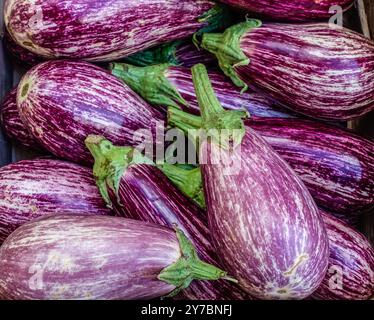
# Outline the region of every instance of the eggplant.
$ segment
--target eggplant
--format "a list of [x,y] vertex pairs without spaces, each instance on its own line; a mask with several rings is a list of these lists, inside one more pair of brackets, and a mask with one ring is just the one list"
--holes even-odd
[[59,160],[47,159],[37,159],[33,160],[25,160],[0,168],[0,244],[16,229],[23,224],[33,219],[52,214],[61,214],[111,215],[111,211],[108,209],[97,188],[91,171],[87,168],[71,163]]
[[62,1],[46,0],[37,3],[33,0],[6,0],[4,8],[4,19],[7,29],[17,44],[44,58],[51,59],[57,58],[80,59],[91,61],[112,61],[163,43],[192,36],[196,32],[207,31],[225,25],[226,10],[212,1],[204,0],[186,0],[182,2],[175,0],[147,0],[143,1],[129,0],[102,0],[98,1],[82,0],[78,3],[74,0],[66,0]]
[[294,24],[264,23],[258,20],[249,20],[229,28],[222,34],[212,33],[203,35],[201,47],[216,55],[220,66],[224,73],[231,78],[234,83],[245,91],[248,86],[252,86],[267,94],[284,106],[292,110],[312,117],[330,120],[348,120],[356,118],[374,110],[374,42],[355,32],[344,28],[332,28],[329,24],[323,23]]
[[[190,69],[183,67],[173,66],[169,64],[163,64],[141,67],[120,63],[112,63],[110,67],[112,74],[120,79],[152,105],[180,108],[186,111],[196,114],[200,113],[199,108],[194,90]],[[295,117],[296,115],[284,108],[278,105],[271,99],[262,94],[253,91],[242,94],[235,86],[226,79],[224,75],[214,71],[210,71],[209,76],[218,98],[223,107],[227,109],[246,109],[254,118],[281,117]]]
[[200,160],[207,206],[208,221],[214,244],[224,266],[239,282],[239,286],[250,295],[260,299],[302,299],[311,295],[322,283],[328,267],[329,243],[326,228],[314,200],[305,186],[288,164],[253,130],[245,127],[243,119],[247,116],[246,112],[224,110],[215,96],[206,69],[203,65],[196,65],[192,69],[195,88],[202,114],[203,126],[206,136],[200,139]]
[[352,5],[353,0],[328,0],[324,1],[306,0],[297,0],[299,1],[290,0],[219,0],[222,2],[237,7],[250,11],[252,13],[257,13],[266,18],[287,21],[302,21],[316,19],[322,19],[330,17],[336,12],[334,11],[329,11],[332,9],[336,10],[333,6],[340,6],[344,11]]
[[0,248],[0,295],[1,299],[34,300],[71,300],[75,299],[80,300],[151,299],[175,294],[187,287],[195,279],[208,279],[213,280],[227,277],[225,272],[200,260],[191,243],[179,229],[175,230],[153,224],[118,217],[53,215],[27,223],[10,235]]
[[147,133],[152,134],[152,137],[142,137],[146,140],[151,138],[155,141],[154,137],[158,125],[164,123],[166,119],[165,114],[150,106],[128,87],[105,70],[85,62],[60,60],[44,62],[33,68],[24,75],[18,87],[17,98],[18,109],[22,120],[28,129],[42,146],[57,157],[84,164],[92,164],[93,160],[84,143],[85,138],[90,134],[102,135],[117,144],[133,146],[143,142],[141,135],[134,134],[140,130],[147,129]]
[[[194,244],[200,257],[209,264],[218,265],[219,260],[211,243],[209,230],[206,224],[206,213],[187,197],[182,194],[153,162],[141,155],[133,148],[114,146],[110,141],[98,136],[89,136],[86,140],[87,146],[95,158],[94,173],[101,194],[108,204],[113,207],[117,215],[127,218],[149,222],[165,226],[171,227],[175,224]],[[190,287],[183,291],[183,297],[192,300],[238,300],[248,299],[252,298],[235,286],[225,281],[211,282],[193,282]],[[190,177],[184,176],[183,180],[188,179],[189,185],[194,184]],[[178,168],[173,171],[173,177],[178,176]],[[184,193],[189,193],[186,189],[191,190],[184,185]],[[196,179],[201,186],[201,177]],[[166,172],[172,172],[169,167]]]
[[4,99],[2,106],[0,110],[0,121],[5,132],[8,137],[18,142],[27,147],[37,150],[41,150],[43,149],[33,135],[31,134],[23,123],[20,117],[17,106],[17,87],[8,93],[8,95]]

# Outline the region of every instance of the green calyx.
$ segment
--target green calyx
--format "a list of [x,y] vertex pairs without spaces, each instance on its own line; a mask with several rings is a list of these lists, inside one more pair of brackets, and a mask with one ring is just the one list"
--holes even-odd
[[175,87],[171,83],[166,76],[167,71],[170,66],[169,64],[162,64],[143,67],[139,67],[122,63],[112,63],[110,67],[112,74],[120,79],[151,104],[161,106],[171,106],[177,108],[181,106],[189,106]]
[[100,136],[90,135],[85,141],[86,146],[90,151],[95,161],[93,171],[96,183],[103,198],[109,207],[112,208],[112,203],[109,195],[108,188],[114,192],[118,196],[119,187],[121,179],[126,169],[132,164],[147,164],[154,165],[152,161],[147,158],[135,149],[131,147],[120,147],[114,146],[111,142]]
[[246,91],[248,88],[247,84],[240,78],[235,69],[236,67],[249,65],[250,59],[245,55],[240,46],[240,40],[245,33],[254,28],[260,27],[263,23],[259,20],[253,19],[249,19],[246,21],[235,25],[229,28],[222,34],[213,33],[209,34],[204,34],[201,43],[201,47],[210,52],[216,55],[220,67],[227,76],[230,77],[235,85],[243,89],[242,92]]
[[161,171],[171,180],[176,187],[186,195],[197,203],[201,208],[205,208],[205,198],[203,190],[202,181],[202,177],[200,168],[196,168],[188,170],[171,164],[166,163],[158,166]]
[[212,265],[206,263],[200,260],[192,243],[181,230],[175,227],[176,235],[179,242],[181,253],[181,257],[173,264],[162,270],[158,276],[158,279],[176,287],[176,289],[167,296],[172,297],[178,294],[182,290],[188,287],[193,280],[216,280],[223,279],[237,283],[236,280],[228,276],[226,272]]

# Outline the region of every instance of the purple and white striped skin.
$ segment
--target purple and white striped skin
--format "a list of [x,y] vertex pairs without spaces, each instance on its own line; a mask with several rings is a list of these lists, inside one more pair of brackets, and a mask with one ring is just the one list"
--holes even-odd
[[229,147],[210,131],[210,139],[203,139],[200,143],[200,157],[207,207],[209,225],[214,243],[223,264],[239,282],[240,287],[254,297],[262,299],[302,299],[308,297],[318,288],[325,276],[327,270],[329,251],[327,234],[322,218],[312,197],[305,186],[288,164],[253,130],[245,127],[241,118],[244,114],[231,111],[224,111],[214,94],[205,67],[197,64],[192,70],[196,93],[202,111],[204,130],[221,129],[230,130],[234,143]]
[[326,300],[366,300],[371,298],[374,293],[374,252],[373,248],[367,239],[361,234],[340,220],[328,214],[323,213],[323,217],[326,224],[330,245],[330,256],[329,269],[323,282],[316,292],[313,293],[312,298]]
[[259,20],[250,20],[227,29],[224,34],[205,34],[202,41],[202,47],[217,55],[220,66],[227,76],[231,77],[235,84],[245,90],[249,85],[257,88],[291,110],[313,117],[330,120],[347,120],[359,117],[374,109],[374,42],[355,32],[345,29],[337,29],[323,23],[298,25],[288,24],[266,23],[262,25]]
[[203,0],[146,0],[142,1],[134,0],[80,0],[78,4],[76,0],[6,0],[4,10],[5,24],[16,43],[45,58],[58,58],[81,59],[92,61],[112,61],[163,43],[192,36],[197,31],[207,26],[209,18],[199,20],[217,5],[213,1]]
[[250,11],[254,13],[258,13],[267,18],[288,21],[302,21],[314,19],[321,19],[331,17],[335,12],[329,12],[332,6],[340,6],[344,9],[348,8],[353,2],[353,0],[323,0],[319,1],[313,0],[238,0],[219,0],[222,2],[237,7]]
[[191,42],[185,42],[180,45],[176,47],[175,54],[176,61],[179,65],[188,68],[192,68],[195,64],[202,63],[206,66],[212,68],[217,68],[217,62],[215,56],[206,51],[197,48],[196,45]]
[[37,150],[41,150],[42,148],[38,142],[34,137],[28,130],[21,120],[17,106],[17,87],[11,91],[7,95],[4,100],[0,110],[0,118],[2,126],[6,135],[10,138],[15,140],[25,146]]
[[133,135],[139,130],[146,129],[155,134],[157,122],[164,122],[166,117],[161,112],[150,106],[129,88],[105,70],[85,62],[77,62],[64,60],[44,62],[30,70],[22,79],[18,87],[17,103],[21,118],[31,132],[43,147],[58,157],[85,164],[90,164],[93,160],[89,152],[85,147],[84,140],[90,134],[102,135],[117,144],[133,146],[142,141]]
[[[116,147],[101,137],[91,136],[85,141],[88,147],[95,156],[94,176],[96,177],[99,188],[107,202],[112,205],[116,214],[123,217],[157,224],[170,227],[176,224],[194,244],[199,256],[206,262],[217,266],[219,260],[211,241],[210,231],[207,226],[206,213],[192,201],[181,193],[170,181],[159,168],[148,161],[144,162],[144,158],[137,161],[133,159],[125,163],[126,154],[133,151],[127,148]],[[206,281],[193,282],[190,286],[181,293],[180,298],[192,300],[247,300],[252,298],[234,285],[225,281],[221,280],[216,282]],[[115,178],[110,174],[114,172],[119,173]],[[114,157],[112,151],[117,152]],[[117,160],[122,158],[122,162]],[[115,185],[119,186],[113,189]]]
[[357,135],[352,132],[330,125],[315,121],[300,119],[250,119],[246,124],[261,135],[292,167],[308,188],[318,205],[326,208],[331,211],[352,216],[356,216],[363,212],[369,211],[374,208],[374,142]]
[[165,275],[168,267],[174,266],[179,260],[185,257],[182,240],[174,230],[153,224],[117,217],[60,215],[50,216],[25,224],[8,237],[0,248],[0,298],[5,299],[30,300],[80,300],[151,299],[168,295],[176,289],[175,285],[160,279],[161,275]]
[[59,160],[43,159],[22,161],[0,168],[0,244],[17,228],[28,221],[47,215],[64,213],[69,214],[104,215],[110,215],[111,211],[107,207],[98,190],[92,173],[89,169],[75,164]]

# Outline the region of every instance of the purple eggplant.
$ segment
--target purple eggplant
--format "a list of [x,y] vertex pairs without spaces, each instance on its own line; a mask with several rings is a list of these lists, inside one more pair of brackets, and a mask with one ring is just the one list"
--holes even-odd
[[37,3],[33,0],[6,0],[4,10],[4,18],[7,29],[17,44],[45,58],[58,58],[81,59],[92,61],[113,61],[154,46],[167,42],[188,37],[199,31],[208,31],[225,24],[226,11],[214,2],[206,0],[186,0],[182,2],[177,0],[147,0],[143,1],[133,0],[82,0],[78,3],[74,0],[57,1],[53,0],[45,0]]
[[96,187],[95,181],[90,170],[75,164],[58,160],[46,159],[38,159],[34,160],[25,160],[0,168],[0,243],[4,241],[8,235],[21,225],[33,219],[47,215],[60,213],[69,214],[104,215],[110,215],[111,211],[107,207]]
[[207,136],[200,139],[200,157],[209,224],[214,244],[223,264],[239,282],[239,286],[249,294],[257,298],[266,299],[303,299],[312,294],[322,282],[327,270],[329,253],[327,233],[322,218],[314,201],[306,187],[287,163],[253,130],[245,127],[242,118],[246,116],[246,112],[230,111],[224,110],[215,96],[204,65],[196,65],[192,69],[195,88],[202,114],[203,124]]
[[150,106],[129,88],[116,78],[100,68],[85,62],[77,62],[64,60],[44,62],[30,70],[22,79],[18,87],[17,102],[22,121],[43,147],[58,157],[85,164],[90,164],[93,160],[89,152],[85,147],[84,140],[90,134],[102,135],[120,145],[134,146],[142,142],[142,136],[134,134],[141,130],[147,129],[147,133],[156,134],[156,129],[160,123],[164,123],[166,119],[163,113]]
[[[200,257],[208,263],[216,265],[219,260],[210,241],[210,234],[206,222],[206,213],[179,191],[172,184],[160,169],[151,161],[137,153],[135,149],[124,147],[117,147],[104,138],[96,136],[89,136],[86,140],[86,145],[92,153],[95,159],[94,172],[99,189],[107,203],[113,206],[117,215],[129,218],[158,224],[171,227],[175,223],[194,244]],[[236,300],[251,299],[248,295],[238,288],[226,281],[212,282],[195,282],[187,289],[183,291],[183,297],[194,300]],[[197,183],[201,186],[201,176]],[[188,179],[190,186],[194,182]]]
[[28,130],[21,120],[17,106],[17,89],[15,88],[6,96],[3,102],[2,106],[0,110],[0,117],[1,123],[5,133],[10,138],[15,140],[25,146],[37,150],[41,150],[42,148],[38,142],[34,137]]
[[222,34],[204,34],[202,41],[202,47],[217,56],[220,66],[224,73],[232,79],[235,84],[245,90],[249,85],[257,88],[291,110],[316,118],[335,120],[346,120],[356,118],[374,110],[374,43],[362,35],[344,28],[333,28],[328,24],[321,23],[296,25],[292,24],[268,23],[263,24],[258,20],[250,20],[229,28]]
[[374,252],[373,248],[367,239],[361,234],[340,220],[324,212],[323,215],[329,237],[330,247],[330,255],[329,268],[324,281],[318,289],[311,297],[315,299],[330,300],[366,300],[371,298],[374,293]]
[[322,1],[310,0],[297,0],[299,1],[291,0],[220,0],[221,2],[247,10],[253,13],[257,13],[267,18],[288,21],[302,21],[314,19],[321,19],[330,17],[335,13],[334,6],[339,6],[343,9],[349,8],[352,4],[354,0],[326,0]]
[[[114,75],[122,80],[149,103],[157,106],[176,107],[195,114],[199,114],[199,108],[194,90],[190,69],[184,67],[172,66],[168,64],[163,64],[141,67],[120,63],[113,63],[110,68],[113,75]],[[254,92],[247,92],[243,94],[221,74],[214,71],[210,71],[209,76],[218,98],[224,108],[237,110],[246,109],[254,118],[261,117],[283,117],[287,118],[296,116],[292,112],[278,105],[271,99],[262,94]]]
[[0,248],[0,298],[29,300],[72,299],[86,300],[101,299],[105,300],[124,299],[150,299],[175,294],[187,287],[195,279],[207,279],[214,280],[227,277],[225,272],[200,260],[197,256],[193,246],[180,230],[174,230],[153,224],[117,217],[56,215],[47,217],[25,224],[10,235]]

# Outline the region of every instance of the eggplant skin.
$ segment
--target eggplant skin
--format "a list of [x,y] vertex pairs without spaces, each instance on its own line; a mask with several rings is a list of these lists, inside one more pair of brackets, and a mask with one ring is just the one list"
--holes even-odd
[[63,60],[46,62],[38,65],[25,74],[18,87],[17,98],[18,109],[23,122],[42,146],[57,157],[84,164],[92,164],[94,160],[85,146],[84,141],[88,135],[93,134],[101,135],[119,145],[133,146],[138,145],[140,141],[134,137],[134,133],[139,130],[146,129],[155,134],[158,120],[163,122],[166,118],[161,112],[150,106],[129,88],[105,70],[88,63]]
[[25,146],[37,150],[41,150],[43,149],[33,135],[31,134],[23,123],[20,117],[17,106],[17,90],[16,88],[11,91],[7,95],[4,100],[2,106],[0,110],[0,118],[2,126],[6,135],[10,138],[15,140]]
[[329,268],[324,281],[318,289],[311,297],[315,299],[328,300],[366,300],[371,298],[374,293],[374,252],[373,248],[367,239],[361,234],[340,220],[326,213],[322,213],[326,224],[330,245],[330,257]]
[[36,159],[34,160],[25,160],[0,168],[0,244],[18,227],[30,220],[53,214],[62,214],[110,215],[111,211],[108,209],[97,188],[91,171],[87,168],[71,163],[59,160],[45,159]]
[[273,119],[257,119],[248,121],[247,125],[259,133],[291,166],[303,181],[308,188],[318,205],[337,213],[356,216],[363,212],[369,211],[374,208],[374,142],[357,135],[350,131],[320,122],[302,119]]
[[342,7],[344,9],[348,8],[353,2],[353,0],[326,0],[322,1],[308,0],[300,0],[296,1],[292,0],[219,0],[222,2],[227,4],[245,9],[254,13],[258,13],[267,18],[278,19],[289,21],[301,21],[331,17],[335,13],[329,13],[329,9],[333,6],[337,5]]
[[245,55],[250,59],[250,63],[246,66],[236,68],[240,77],[249,84],[253,84],[273,98],[294,111],[313,117],[331,120],[350,120],[361,116],[374,109],[374,43],[357,33],[346,29],[335,29],[326,24],[310,24],[298,25],[269,23],[249,31],[241,38],[240,45]]
[[46,217],[26,224],[15,231],[3,244],[0,248],[0,297],[4,299],[35,300],[88,300],[101,299],[105,300],[126,299],[151,299],[169,294],[175,287],[156,278],[163,269],[176,262],[181,256],[179,243],[174,230],[152,224],[116,217],[59,215]]
[[224,266],[239,282],[239,286],[249,294],[260,299],[304,299],[313,293],[322,282],[327,270],[329,253],[327,232],[317,207],[306,187],[291,168],[254,130],[247,128],[241,145],[231,152],[223,149],[214,142],[204,141],[201,146],[200,155],[208,213],[209,226],[215,246]]
[[182,1],[174,0],[148,0],[144,1],[132,0],[82,0],[78,3],[74,0],[64,0],[60,1],[52,0],[37,1],[31,0],[6,0],[4,10],[5,24],[16,43],[45,58],[60,58],[83,59],[93,61],[112,61],[159,44],[191,36],[207,24],[198,21],[201,16],[214,7],[215,3],[211,1],[201,0],[186,0]]

